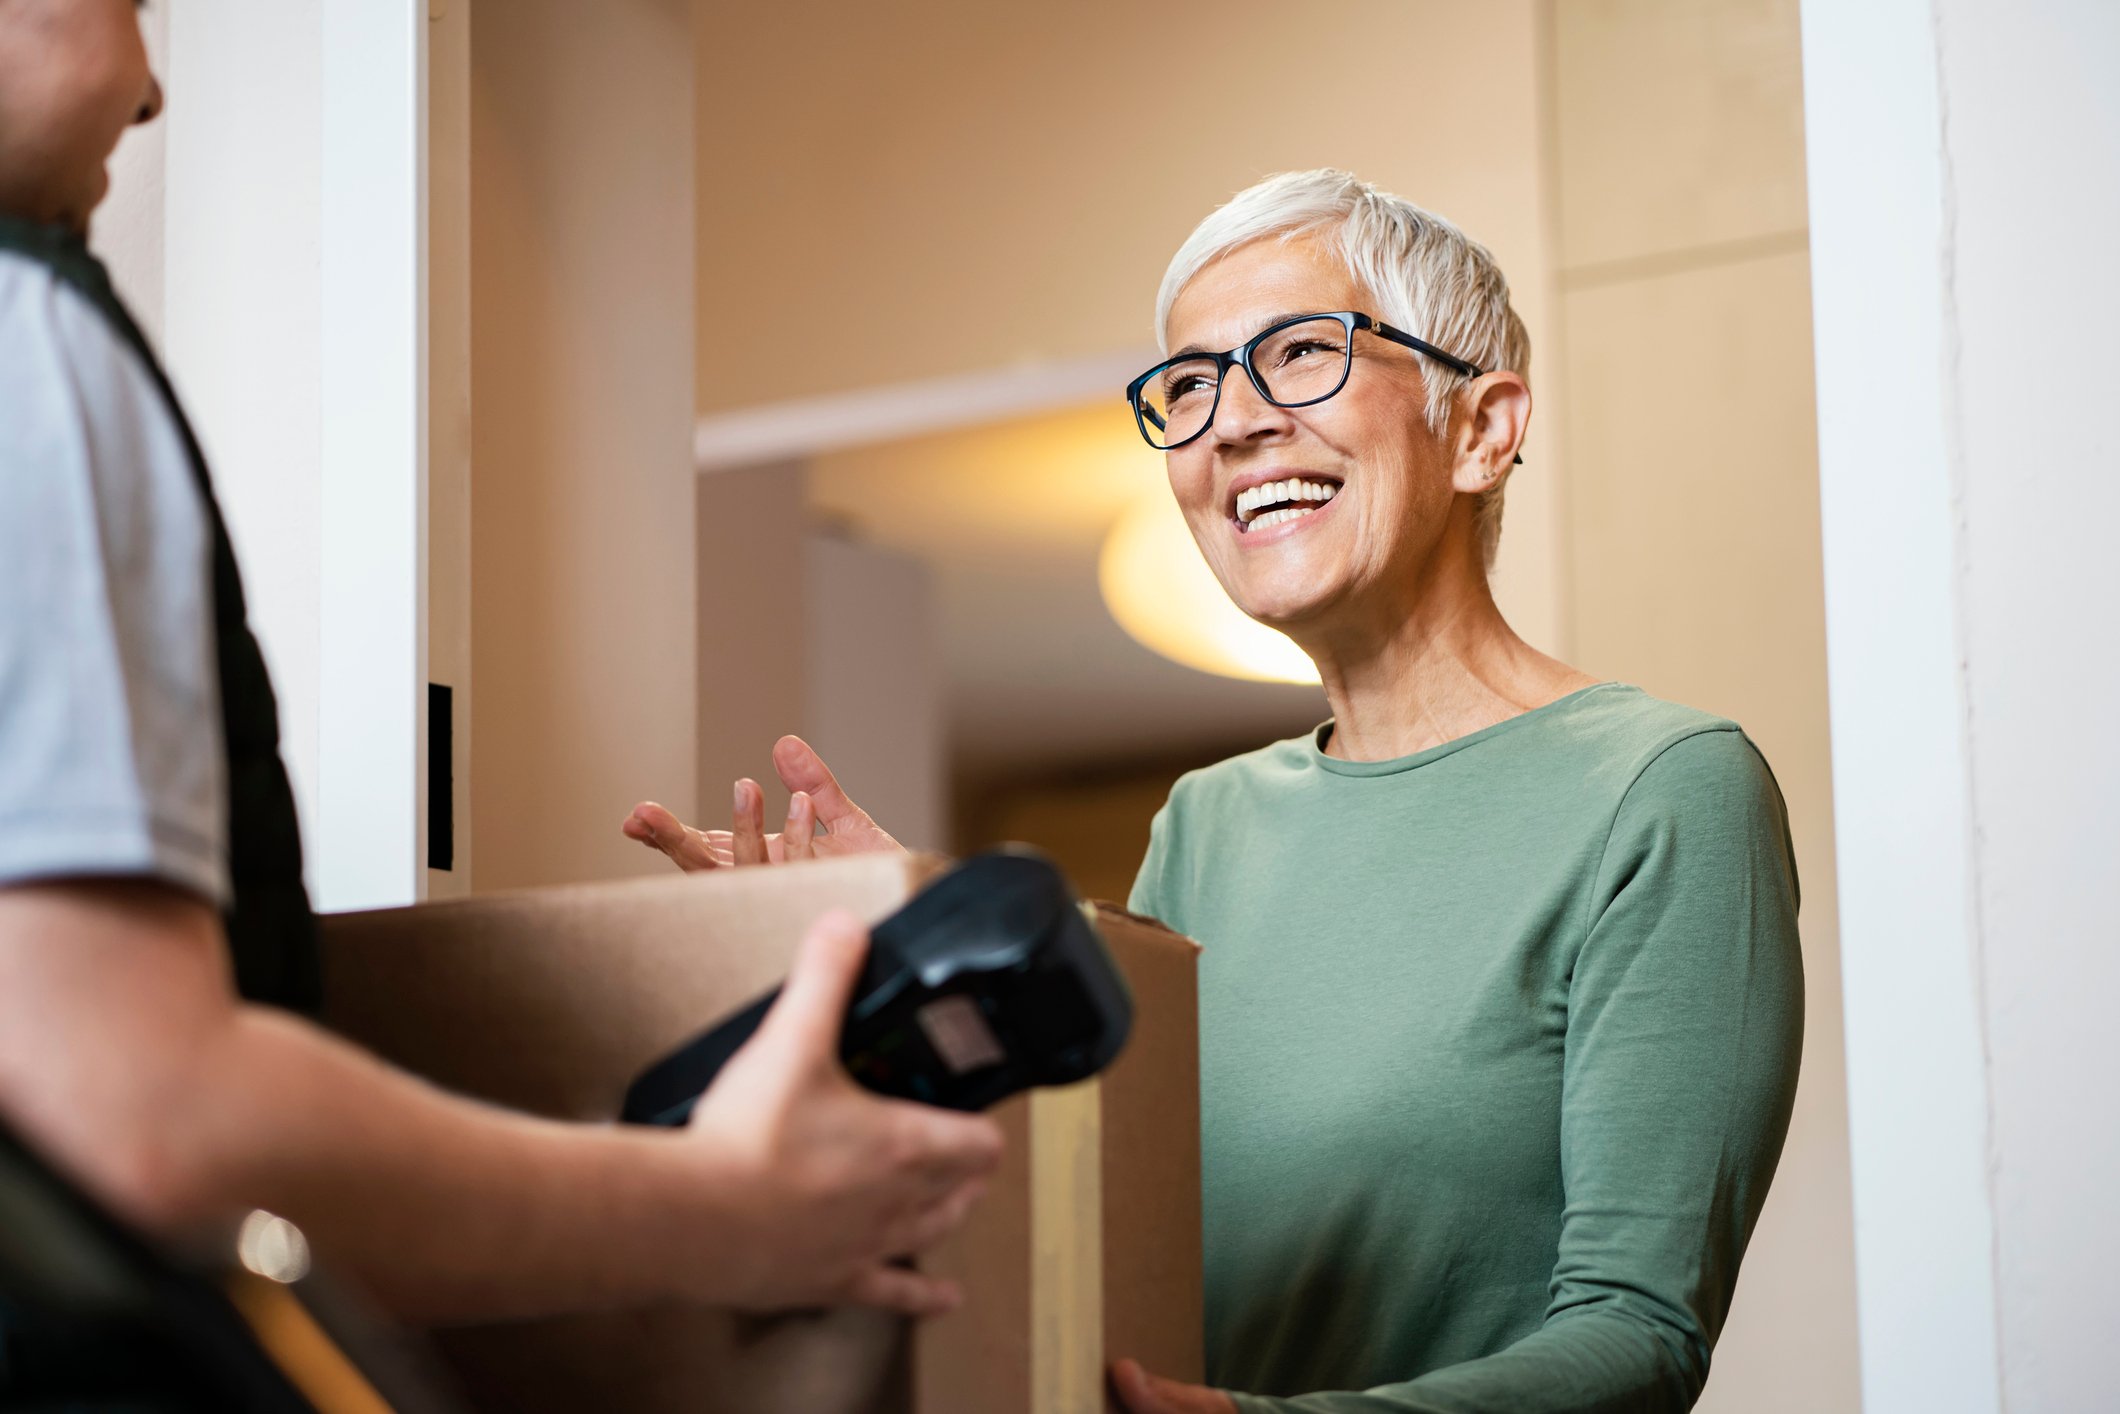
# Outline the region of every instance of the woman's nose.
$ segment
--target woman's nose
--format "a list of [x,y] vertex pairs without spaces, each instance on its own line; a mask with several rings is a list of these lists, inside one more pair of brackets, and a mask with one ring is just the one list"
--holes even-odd
[[145,124],[153,121],[164,109],[164,93],[157,77],[150,73],[148,77],[147,88],[134,120],[135,124]]
[[1211,427],[1211,437],[1226,444],[1235,444],[1255,439],[1262,434],[1288,429],[1293,421],[1287,410],[1267,400],[1261,393],[1247,370],[1234,364],[1225,373]]

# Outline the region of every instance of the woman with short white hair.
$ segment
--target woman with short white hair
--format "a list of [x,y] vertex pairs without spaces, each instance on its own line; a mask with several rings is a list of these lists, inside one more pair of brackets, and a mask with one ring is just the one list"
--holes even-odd
[[[1489,586],[1507,480],[1529,423],[1528,342],[1493,258],[1449,223],[1339,171],[1281,175],[1243,192],[1201,224],[1172,262],[1156,311],[1166,359],[1134,381],[1127,396],[1208,564],[1236,604],[1297,642],[1317,664],[1333,717],[1313,732],[1185,776],[1157,817],[1131,906],[1203,942],[1200,991],[1208,1388],[1176,1384],[1121,1360],[1114,1382],[1132,1414],[1409,1414],[1413,1411],[1685,1411],[1697,1399],[1789,1121],[1803,1024],[1796,879],[1784,808],[1767,764],[1735,724],[1582,673],[1530,647],[1503,619]],[[786,834],[765,835],[757,786],[740,783],[734,832],[693,832],[648,806],[626,828],[689,867],[893,846],[800,741],[785,740],[775,763],[796,793]]]

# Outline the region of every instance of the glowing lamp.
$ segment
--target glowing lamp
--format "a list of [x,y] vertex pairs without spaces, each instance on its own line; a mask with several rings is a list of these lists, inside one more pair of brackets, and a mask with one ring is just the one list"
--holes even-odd
[[1230,601],[1208,567],[1170,494],[1159,488],[1131,505],[1109,532],[1100,555],[1099,580],[1103,599],[1114,618],[1132,638],[1163,657],[1198,670],[1237,679],[1316,685],[1320,680],[1311,660],[1284,635],[1249,618]]

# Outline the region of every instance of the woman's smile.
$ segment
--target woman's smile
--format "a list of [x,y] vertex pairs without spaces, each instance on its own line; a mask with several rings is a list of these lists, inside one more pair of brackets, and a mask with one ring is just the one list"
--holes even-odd
[[1312,528],[1329,515],[1339,494],[1339,483],[1322,480],[1278,481],[1239,495],[1235,514],[1228,521],[1237,544],[1243,549],[1256,550],[1278,545]]
[[1344,484],[1341,476],[1292,465],[1273,465],[1246,472],[1233,478],[1220,497],[1231,531],[1242,541],[1255,547],[1284,537],[1267,534],[1283,526],[1315,518],[1340,494]]

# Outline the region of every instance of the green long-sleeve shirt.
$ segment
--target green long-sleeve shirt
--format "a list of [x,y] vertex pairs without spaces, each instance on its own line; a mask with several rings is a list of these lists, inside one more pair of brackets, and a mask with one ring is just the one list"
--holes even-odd
[[1323,754],[1328,727],[1184,777],[1157,818],[1132,905],[1204,943],[1200,988],[1208,1372],[1248,1414],[1405,1414],[1409,1411],[1684,1411],[1696,1400],[1788,1125],[1803,1024],[1796,879],[1782,800],[1763,759],[1734,724],[1607,683],[1408,758],[1357,764]]

